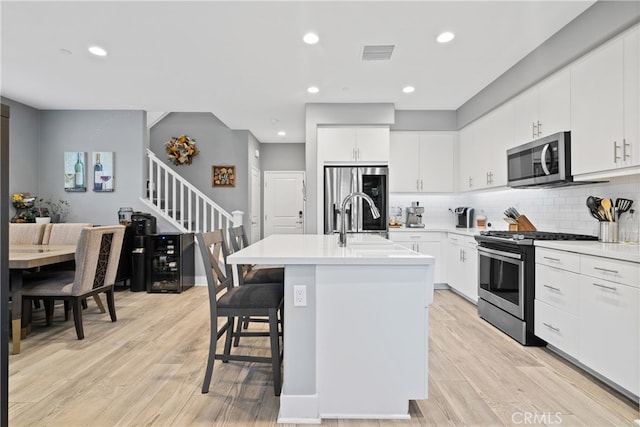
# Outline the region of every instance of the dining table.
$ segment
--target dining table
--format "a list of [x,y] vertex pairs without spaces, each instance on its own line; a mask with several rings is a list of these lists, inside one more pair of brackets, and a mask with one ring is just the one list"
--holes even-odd
[[10,286],[12,322],[12,346],[13,354],[20,354],[21,338],[27,334],[27,325],[23,325],[22,318],[22,295],[23,277],[26,272],[44,266],[74,260],[75,256],[76,245],[55,245],[9,244],[9,251]]

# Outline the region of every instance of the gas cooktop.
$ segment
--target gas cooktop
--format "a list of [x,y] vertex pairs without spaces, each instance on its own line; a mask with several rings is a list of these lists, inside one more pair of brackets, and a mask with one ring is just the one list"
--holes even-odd
[[575,240],[589,241],[598,240],[597,236],[578,234],[553,232],[533,231],[502,231],[494,230],[481,232],[478,240],[482,240],[487,239],[491,240],[498,239],[502,241],[513,241],[520,244],[533,244],[533,240],[562,240],[566,241]]

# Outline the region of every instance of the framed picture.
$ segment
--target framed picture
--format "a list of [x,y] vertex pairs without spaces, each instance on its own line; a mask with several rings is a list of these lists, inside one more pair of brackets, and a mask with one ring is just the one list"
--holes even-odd
[[93,172],[93,192],[114,192],[114,177],[113,173],[114,167],[114,152],[92,152]]
[[66,192],[85,192],[87,188],[85,179],[86,179],[85,167],[86,161],[86,152],[64,152],[64,188]]
[[212,187],[235,187],[235,182],[236,170],[234,165],[213,165],[212,168]]

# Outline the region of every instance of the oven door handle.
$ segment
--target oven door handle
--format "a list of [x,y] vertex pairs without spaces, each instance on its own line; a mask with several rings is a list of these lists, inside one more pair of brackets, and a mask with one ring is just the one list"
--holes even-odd
[[480,246],[477,249],[479,253],[484,253],[490,255],[492,255],[500,257],[505,257],[513,259],[521,260],[523,255],[519,254],[501,251],[496,250]]

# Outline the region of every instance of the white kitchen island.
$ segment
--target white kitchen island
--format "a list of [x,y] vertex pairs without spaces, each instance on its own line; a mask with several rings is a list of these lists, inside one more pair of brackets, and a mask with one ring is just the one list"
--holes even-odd
[[284,375],[278,421],[284,423],[319,423],[322,418],[409,418],[409,400],[426,399],[428,392],[428,306],[433,300],[434,258],[410,250],[378,236],[361,235],[349,236],[347,247],[338,247],[338,235],[272,235],[228,257],[228,262],[234,264],[279,264],[285,266]]

